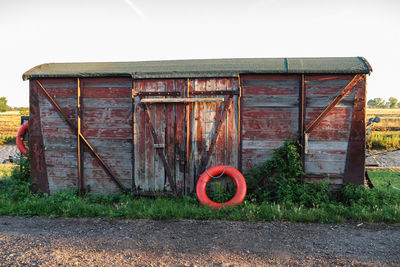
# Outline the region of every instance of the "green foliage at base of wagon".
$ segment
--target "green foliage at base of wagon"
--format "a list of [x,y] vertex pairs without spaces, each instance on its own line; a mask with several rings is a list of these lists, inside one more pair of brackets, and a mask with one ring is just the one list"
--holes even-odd
[[[255,170],[249,180],[250,189],[252,179],[263,177],[265,188],[276,191],[273,193],[253,190],[242,204],[234,208],[226,208],[219,210],[214,210],[200,205],[194,196],[186,196],[178,198],[152,197],[137,197],[131,194],[92,195],[78,196],[76,190],[59,191],[50,196],[46,194],[35,194],[30,191],[31,184],[25,180],[28,173],[20,166],[26,163],[22,159],[12,171],[8,169],[2,172],[5,177],[0,180],[0,215],[63,217],[105,217],[143,219],[196,219],[201,220],[216,219],[262,221],[323,222],[322,223],[349,221],[368,222],[383,222],[396,223],[400,222],[400,192],[397,188],[400,184],[400,171],[378,171],[370,172],[370,176],[376,187],[370,190],[359,186],[345,186],[338,194],[333,194],[326,183],[322,182],[311,184],[304,184],[298,179],[302,173],[297,166],[287,166],[288,163],[298,162],[295,149],[296,145],[292,143],[286,143],[284,147],[278,149],[273,164],[278,163],[277,157],[283,158],[282,166],[277,164],[276,168],[290,168],[289,173],[277,178],[277,172],[270,169],[263,171],[263,165]],[[216,194],[224,194],[219,188]],[[284,182],[278,180],[283,178]]]

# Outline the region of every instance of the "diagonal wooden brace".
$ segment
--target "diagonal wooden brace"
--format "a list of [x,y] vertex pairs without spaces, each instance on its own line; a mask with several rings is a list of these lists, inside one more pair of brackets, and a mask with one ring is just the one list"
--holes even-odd
[[362,75],[358,74],[354,76],[354,77],[342,90],[335,98],[325,109],[318,117],[307,125],[305,132],[305,134],[308,134],[312,132],[319,124],[329,113],[346,95],[362,78]]
[[217,140],[218,134],[221,128],[223,123],[222,123],[231,104],[232,100],[232,95],[230,95],[224,102],[224,108],[222,112],[220,112],[220,115],[216,123],[216,129],[211,141],[208,151],[202,151],[200,158],[201,158],[201,162],[199,168],[199,174],[200,174],[205,171],[205,169],[208,163],[213,150]]
[[[164,153],[162,149],[156,149],[162,162],[167,176],[168,182],[169,182],[172,189],[175,193],[177,193],[177,189],[172,177],[172,175],[170,167],[165,157]],[[148,106],[146,104],[142,104],[143,110],[144,108],[145,117],[150,129],[153,139],[153,143],[154,145],[159,144],[159,140],[152,123],[150,115]]]
[[62,111],[61,109],[55,101],[50,95],[40,82],[36,80],[37,83],[40,87],[46,96],[49,101],[57,111],[59,115],[67,124],[70,128],[70,130],[82,140],[91,153],[97,160],[104,170],[116,184],[120,189],[124,191],[128,191],[128,190],[119,180],[112,172],[108,165],[106,164],[99,154],[97,154],[93,148],[82,134],[78,134],[78,130],[68,119]]

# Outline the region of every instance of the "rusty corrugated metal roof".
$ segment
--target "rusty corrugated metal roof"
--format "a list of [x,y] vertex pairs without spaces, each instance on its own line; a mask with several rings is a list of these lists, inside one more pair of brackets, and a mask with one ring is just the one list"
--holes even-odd
[[272,74],[321,74],[325,73],[336,74],[369,74],[372,70],[368,62],[362,57],[334,57],[330,58],[260,58],[238,59],[209,59],[187,60],[151,61],[125,62],[85,63],[49,63],[40,65],[31,69],[23,74],[23,80],[34,78],[67,77],[94,77],[117,76],[130,76],[134,78],[184,78],[207,77],[233,77],[239,74],[259,73]]

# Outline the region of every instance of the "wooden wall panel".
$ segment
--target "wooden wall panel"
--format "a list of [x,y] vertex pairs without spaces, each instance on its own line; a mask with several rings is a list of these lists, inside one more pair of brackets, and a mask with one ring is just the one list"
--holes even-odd
[[[55,193],[58,189],[75,189],[77,184],[78,175],[77,174],[77,140],[76,135],[59,115],[57,111],[45,96],[42,91],[39,100],[42,112],[41,117],[41,121],[45,150],[44,154],[46,159],[44,163],[47,167],[49,190],[51,194]],[[40,82],[54,100],[59,106],[67,118],[76,125],[77,85],[76,79],[41,79]],[[64,176],[65,180],[62,179]]]
[[[146,119],[143,107],[140,103],[140,98],[144,98],[149,97],[136,95],[134,100],[135,116],[134,120],[135,180],[136,186],[139,193],[160,193],[171,190],[171,186],[167,178],[164,165],[156,149],[162,150],[172,174],[173,181],[177,186],[178,193],[183,193],[185,165],[182,161],[186,141],[184,131],[185,119],[185,106],[181,103],[160,104],[160,103],[147,104],[149,114],[150,114],[152,125],[159,140],[159,144],[165,147],[155,148],[150,126]],[[172,92],[179,92],[182,97],[186,89],[186,79],[148,79],[144,80],[134,80],[135,93],[157,92],[161,93]],[[151,96],[151,98],[158,98],[167,96]]]
[[298,110],[298,100],[300,83],[298,75],[244,75],[240,77],[243,90],[243,104],[241,112],[242,120],[242,171],[245,173],[255,166],[262,163],[271,158],[274,149],[282,145],[285,139],[289,138],[296,139],[298,134]]
[[[345,162],[349,137],[355,92],[352,88],[348,93],[328,114],[314,130],[309,135],[305,158],[305,169],[306,175],[311,175],[314,177],[335,177],[335,183],[342,183],[342,179],[345,169]],[[305,75],[306,95],[306,115],[305,120],[307,124],[313,121],[333,100],[352,79],[355,75]]]
[[[118,78],[87,78],[81,79],[82,111],[82,133],[94,149],[102,158],[116,177],[127,188],[131,188],[132,178],[132,112],[131,98],[132,92],[132,78],[120,77]],[[98,161],[92,155],[87,148],[83,154],[84,178],[85,190],[96,193],[107,192],[116,192],[120,190],[108,175]]]
[[[190,181],[189,191],[193,191],[198,178],[204,170],[200,170],[201,162],[208,152],[210,154],[208,164],[204,167],[207,169],[216,165],[229,165],[239,169],[239,150],[238,152],[239,133],[238,96],[234,95],[225,115],[222,120],[220,129],[217,135],[215,147],[210,151],[211,140],[216,133],[217,122],[225,107],[223,102],[194,103],[191,107],[190,126],[190,159],[188,177]],[[194,98],[204,98],[211,97],[224,98],[228,99],[229,95],[225,95],[213,94],[213,92],[222,91],[239,91],[237,78],[202,78],[200,79],[190,79],[189,83],[190,85],[189,91],[192,92],[206,91],[211,93],[208,95],[193,95]]]

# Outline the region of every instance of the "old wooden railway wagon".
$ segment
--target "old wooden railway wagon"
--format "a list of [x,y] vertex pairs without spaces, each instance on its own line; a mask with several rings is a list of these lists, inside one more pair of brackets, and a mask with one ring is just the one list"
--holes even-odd
[[64,63],[44,64],[27,71],[22,78],[30,81],[30,107],[29,130],[32,180],[42,192],[53,193],[57,190],[77,186],[81,192],[115,192],[121,190],[132,190],[140,194],[168,193],[187,194],[193,192],[197,178],[205,169],[218,164],[229,165],[239,169],[245,174],[254,166],[270,158],[274,148],[281,146],[286,138],[299,139],[303,145],[302,154],[307,181],[326,178],[334,184],[352,183],[364,184],[366,74],[372,71],[365,58],[344,58],[223,59],[106,63]]

